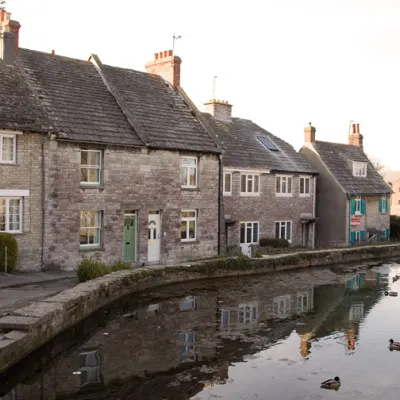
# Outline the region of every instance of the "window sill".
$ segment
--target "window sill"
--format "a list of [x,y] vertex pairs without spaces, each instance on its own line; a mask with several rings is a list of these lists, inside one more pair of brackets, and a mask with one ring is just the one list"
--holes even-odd
[[276,193],[276,196],[279,197],[293,197],[293,194],[291,193]]
[[0,161],[0,165],[7,166],[17,166],[20,165],[15,162],[6,162]]
[[81,247],[79,248],[79,252],[90,252],[105,251],[104,247],[96,247],[92,246],[94,247]]
[[242,197],[259,197],[260,195],[260,193],[253,193],[241,192],[240,195]]
[[307,194],[300,193],[299,196],[300,197],[311,197],[311,195],[309,193]]
[[183,191],[189,191],[196,192],[194,191],[199,191],[201,190],[197,187],[188,187],[182,186],[181,189]]
[[361,216],[364,215],[360,212],[357,211],[353,214],[356,216]]
[[223,192],[223,196],[228,196],[226,197],[232,196],[232,193],[227,192]]
[[197,241],[197,239],[193,239],[191,240],[181,240],[181,245],[191,245],[199,243]]
[[93,185],[81,183],[79,186],[81,189],[104,189],[105,187],[104,185],[100,184],[93,184]]

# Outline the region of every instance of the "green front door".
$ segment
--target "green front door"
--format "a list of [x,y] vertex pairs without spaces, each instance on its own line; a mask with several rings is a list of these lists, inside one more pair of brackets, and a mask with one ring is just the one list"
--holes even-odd
[[136,261],[136,215],[132,214],[126,214],[124,218],[124,262],[132,262]]

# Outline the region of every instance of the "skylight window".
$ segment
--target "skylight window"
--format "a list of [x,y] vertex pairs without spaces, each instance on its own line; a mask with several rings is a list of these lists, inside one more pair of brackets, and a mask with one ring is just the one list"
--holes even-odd
[[257,138],[266,149],[273,151],[279,151],[275,144],[268,138],[264,136],[257,136]]

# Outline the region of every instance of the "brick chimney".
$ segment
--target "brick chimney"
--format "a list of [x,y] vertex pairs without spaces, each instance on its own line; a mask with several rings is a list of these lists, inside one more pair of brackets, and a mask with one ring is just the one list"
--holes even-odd
[[359,123],[356,123],[352,122],[350,128],[350,132],[348,138],[348,144],[350,145],[357,146],[361,148],[363,148],[363,136],[360,132]]
[[0,9],[0,57],[7,65],[11,65],[13,63],[14,59],[18,52],[19,44],[19,32],[21,25],[16,21],[11,20],[11,14],[3,9]]
[[304,128],[304,141],[307,143],[313,143],[315,142],[315,138],[316,130],[314,126],[313,128],[311,121],[308,126]]
[[182,61],[180,57],[173,55],[172,49],[171,50],[155,53],[153,61],[146,63],[145,67],[147,72],[151,74],[160,75],[175,87],[180,85],[180,67]]
[[212,99],[211,98],[208,102],[204,104],[206,113],[209,113],[215,118],[224,122],[231,122],[232,120],[232,105],[228,103],[228,101]]

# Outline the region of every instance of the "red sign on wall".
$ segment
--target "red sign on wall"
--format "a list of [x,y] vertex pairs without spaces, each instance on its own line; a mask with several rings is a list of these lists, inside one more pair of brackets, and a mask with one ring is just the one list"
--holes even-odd
[[361,221],[361,218],[359,217],[352,217],[351,220],[351,226],[359,226]]

